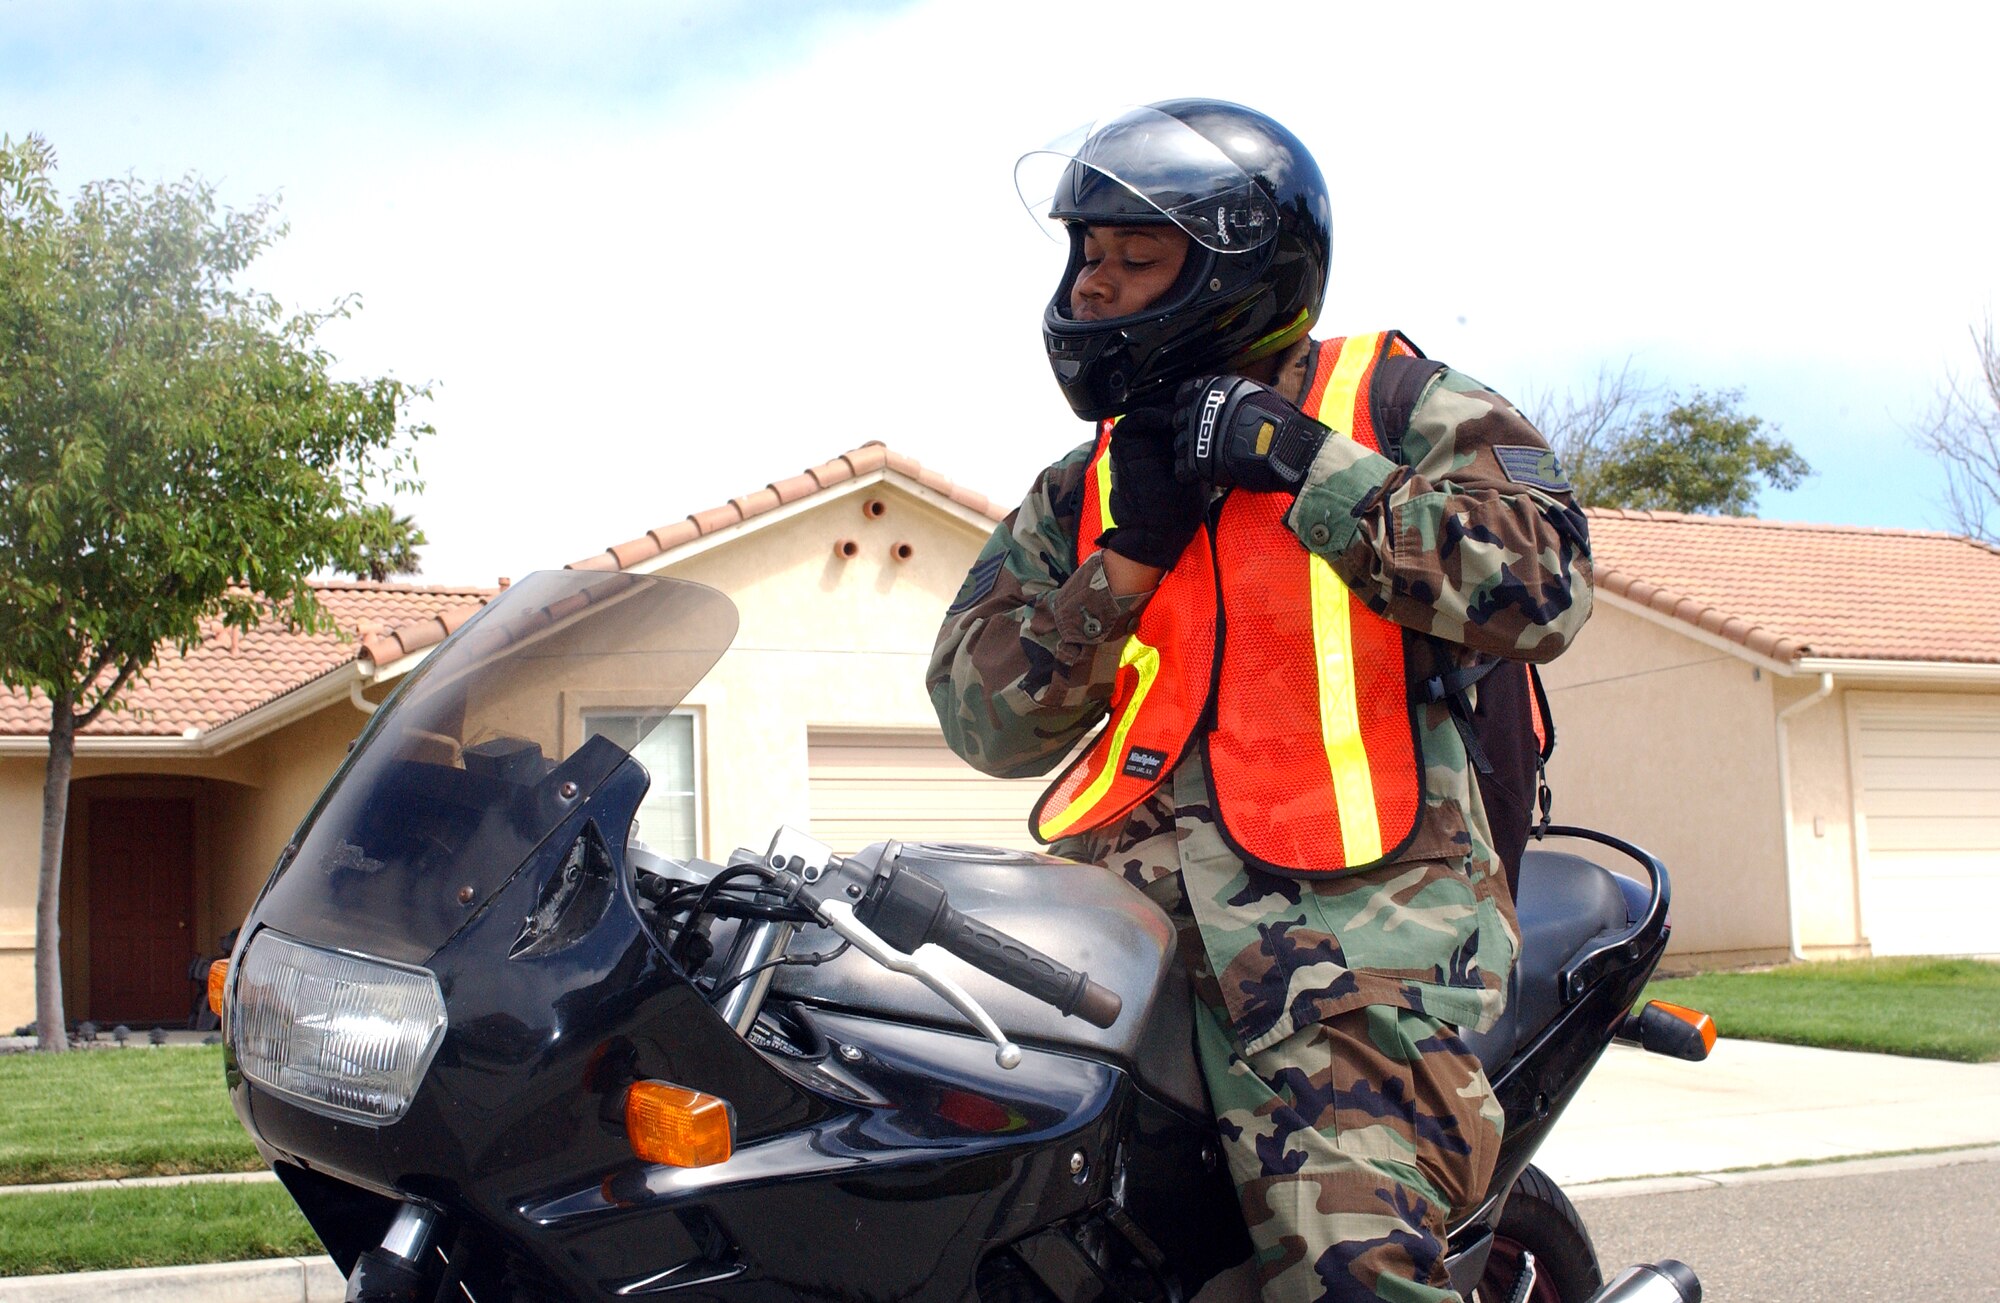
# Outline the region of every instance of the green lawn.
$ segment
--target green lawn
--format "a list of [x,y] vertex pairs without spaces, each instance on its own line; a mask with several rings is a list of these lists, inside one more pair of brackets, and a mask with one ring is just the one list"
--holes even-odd
[[1721,1036],[1968,1062],[2000,1060],[2000,964],[1972,960],[1882,959],[1795,964],[1762,972],[1712,974],[1653,982],[1645,995],[1707,1011]]
[[248,1184],[220,1183],[0,1195],[0,1277],[315,1255],[324,1251],[282,1185],[272,1182]]
[[48,1054],[20,1053],[0,1057],[0,1185],[148,1175],[257,1170],[263,1164],[230,1107],[224,1084],[221,1047],[155,1049],[150,1047]]

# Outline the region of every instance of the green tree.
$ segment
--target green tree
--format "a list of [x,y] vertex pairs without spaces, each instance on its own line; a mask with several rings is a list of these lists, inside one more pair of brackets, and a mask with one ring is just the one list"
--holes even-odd
[[1793,488],[1813,473],[1806,460],[1759,417],[1741,411],[1742,390],[1706,391],[1697,387],[1687,396],[1671,395],[1635,376],[1628,364],[1615,373],[1601,369],[1594,390],[1581,398],[1571,394],[1533,404],[1534,419],[1554,447],[1579,500],[1585,505],[1714,514],[1750,515],[1762,487]]
[[1810,466],[1788,441],[1765,435],[1762,419],[1739,411],[1740,389],[1709,394],[1697,388],[1692,395],[1641,421],[1613,446],[1599,476],[1592,505],[1697,513],[1752,515],[1762,485],[1785,489],[1795,487],[1811,474]]
[[323,312],[288,312],[268,295],[236,287],[236,278],[283,230],[270,200],[240,212],[219,207],[212,186],[194,177],[148,186],[130,178],[86,184],[66,210],[53,187],[54,153],[40,137],[0,138],[0,557],[0,684],[38,694],[50,716],[37,908],[36,1027],[43,1049],[65,1047],[58,927],[59,874],[74,741],[165,648],[195,645],[206,620],[248,630],[268,616],[310,630],[330,625],[308,582],[318,570],[362,571],[368,555],[412,538],[410,525],[371,513],[371,492],[416,490],[412,441],[430,430],[407,419],[409,405],[426,391],[393,379],[337,380],[316,333],[354,306],[348,299]]

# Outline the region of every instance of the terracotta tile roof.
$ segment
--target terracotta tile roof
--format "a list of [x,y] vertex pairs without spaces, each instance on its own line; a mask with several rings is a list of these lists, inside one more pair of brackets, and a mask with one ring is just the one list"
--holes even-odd
[[1609,509],[1589,510],[1598,586],[1782,662],[1811,657],[2000,664],[2000,550],[1953,534]]
[[853,479],[885,469],[900,474],[962,506],[998,522],[1010,510],[876,441],[871,441],[832,460],[722,504],[650,530],[642,536],[608,547],[602,552],[568,564],[569,569],[613,571],[632,567],[670,550]]
[[[239,717],[366,655],[378,664],[395,659],[435,630],[437,641],[491,597],[494,590],[353,582],[316,583],[315,592],[346,635],[293,633],[273,624],[245,634],[217,627],[184,656],[169,650],[124,696],[126,710],[102,714],[82,736],[181,737],[190,728],[205,732]],[[45,697],[0,690],[0,735],[43,735],[49,724]]]
[[435,607],[414,619],[392,624],[381,622],[371,631],[362,631],[358,658],[380,668],[412,653],[437,645],[467,621],[498,593],[498,589],[452,590],[458,600],[440,609]]

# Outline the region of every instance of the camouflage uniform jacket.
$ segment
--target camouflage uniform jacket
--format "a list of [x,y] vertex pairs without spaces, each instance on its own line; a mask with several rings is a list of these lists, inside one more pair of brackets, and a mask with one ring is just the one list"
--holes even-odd
[[[1196,936],[1182,935],[1183,960],[1211,1003],[1219,997],[1247,1054],[1339,1012],[1367,1005],[1393,1005],[1482,1030],[1501,1013],[1518,931],[1460,734],[1444,705],[1416,705],[1427,801],[1419,835],[1391,864],[1303,882],[1250,869],[1226,848],[1213,823],[1201,757],[1192,747],[1169,780],[1121,823],[1056,842],[1055,853],[1113,868],[1155,894],[1176,871]],[[1542,662],[1561,652],[1587,618],[1591,602],[1586,524],[1550,461],[1496,449],[1546,449],[1541,436],[1507,401],[1447,367],[1426,385],[1413,408],[1401,465],[1338,436],[1327,440],[1285,522],[1376,613],[1422,634],[1440,669],[1487,655]],[[1097,555],[1078,565],[1075,544],[1090,443],[1045,469],[1021,505],[994,531],[946,615],[926,677],[948,743],[976,769],[1007,777],[1047,773],[1106,715],[1120,653],[1146,598],[1114,596]],[[1276,386],[1297,401],[1315,348],[1305,340],[1283,359]]]

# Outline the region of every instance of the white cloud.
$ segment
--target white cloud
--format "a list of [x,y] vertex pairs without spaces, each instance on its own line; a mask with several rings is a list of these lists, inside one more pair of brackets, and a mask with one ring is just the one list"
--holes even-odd
[[1292,6],[1262,31],[1206,27],[1211,7],[972,6],[943,0],[892,13],[835,15],[793,39],[750,35],[759,11],[628,8],[585,24],[541,9],[464,8],[415,20],[349,8],[224,38],[217,9],[196,10],[179,52],[119,55],[126,76],[85,76],[92,47],[0,101],[8,130],[44,129],[64,152],[66,181],[113,172],[203,172],[240,199],[282,187],[294,233],[258,268],[257,282],[309,303],[359,289],[367,309],[329,337],[350,368],[439,381],[418,517],[432,535],[426,569],[438,579],[484,579],[572,559],[877,437],[1003,500],[1081,434],[1046,376],[1036,325],[1062,256],[1021,213],[1010,184],[1015,155],[1114,105],[1193,93],[1238,99],[1272,112],[1315,148],[1336,189],[1336,274],[1328,327],[1402,326],[1430,351],[1515,394],[1577,382],[1630,354],[1660,380],[1741,387],[1825,472],[1811,488],[1766,503],[1771,514],[1922,524],[1928,470],[1903,458],[1896,423],[1912,415],[2000,280],[1990,229],[1998,195],[1975,150],[1995,18],[1899,10],[1893,26],[1767,7],[1488,7]]

